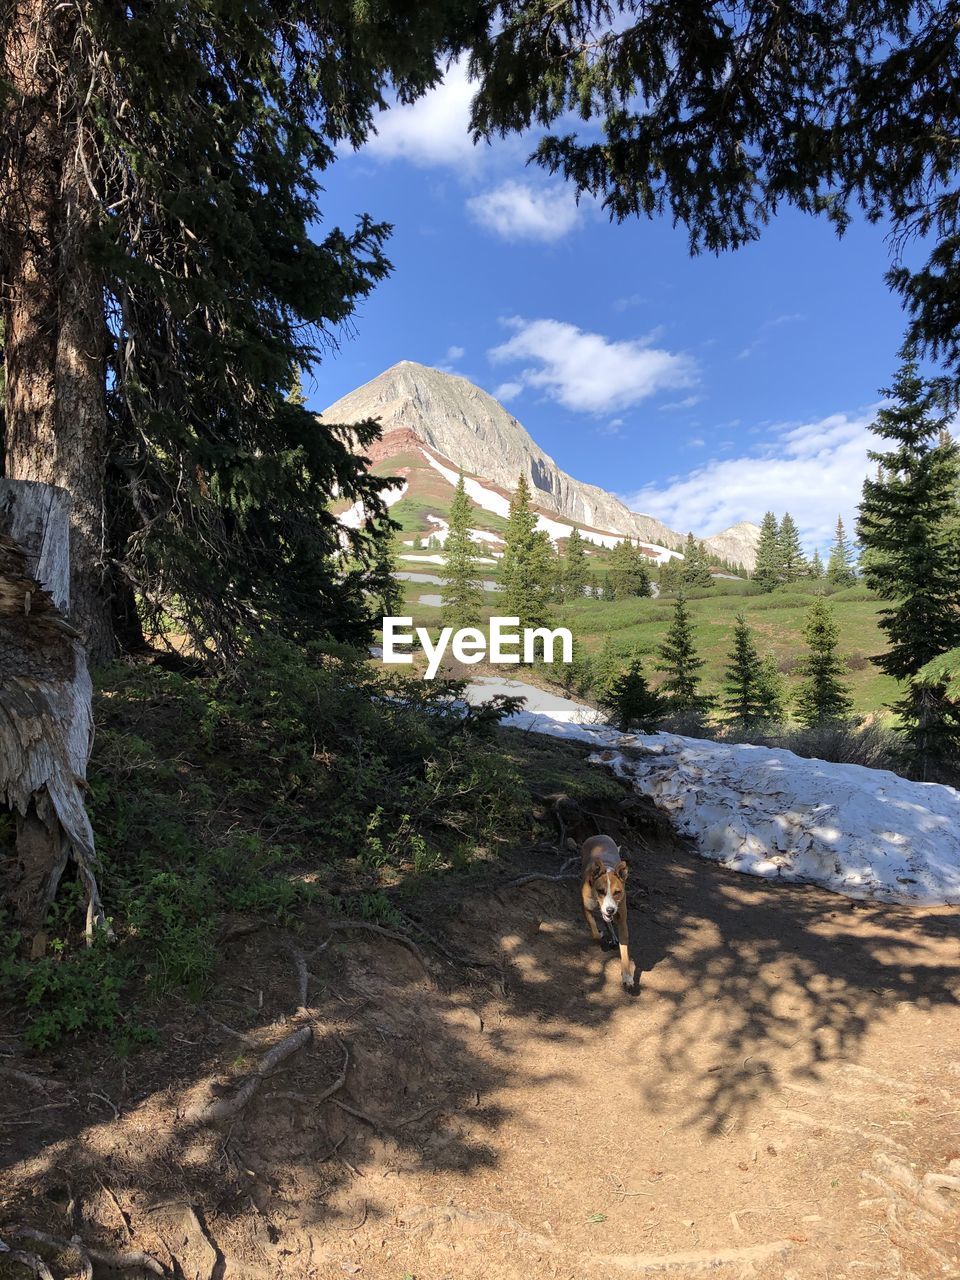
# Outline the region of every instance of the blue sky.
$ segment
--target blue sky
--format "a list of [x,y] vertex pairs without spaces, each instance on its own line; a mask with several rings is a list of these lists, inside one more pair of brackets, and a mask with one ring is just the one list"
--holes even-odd
[[767,508],[793,513],[809,546],[826,546],[838,513],[851,523],[864,473],[872,412],[895,367],[904,324],[900,304],[882,282],[890,257],[882,228],[858,222],[841,241],[825,222],[785,210],[756,244],[723,257],[689,257],[685,232],[665,219],[612,225],[590,201],[577,206],[569,189],[525,162],[532,143],[518,138],[474,149],[466,131],[471,86],[455,66],[443,86],[413,107],[395,108],[380,118],[378,135],[356,153],[344,153],[325,176],[324,225],[347,225],[363,210],[396,225],[387,250],[396,270],[358,310],[351,330],[304,388],[318,411],[403,358],[459,372],[499,397],[566,472],[617,493],[632,507],[704,536],[743,518],[758,521]]

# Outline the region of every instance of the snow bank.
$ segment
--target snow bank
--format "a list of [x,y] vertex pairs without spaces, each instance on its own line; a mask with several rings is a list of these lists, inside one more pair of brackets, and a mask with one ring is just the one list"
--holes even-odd
[[596,721],[596,713],[576,702],[510,680],[477,680],[474,702],[497,692],[529,696],[528,706],[509,721],[516,727],[593,745],[592,761],[608,766],[667,811],[677,830],[693,839],[700,854],[735,870],[773,880],[815,883],[851,898],[922,904],[960,904],[960,792],[950,787],[909,781],[891,772],[802,758],[786,750],[721,743],[669,734],[627,735]]

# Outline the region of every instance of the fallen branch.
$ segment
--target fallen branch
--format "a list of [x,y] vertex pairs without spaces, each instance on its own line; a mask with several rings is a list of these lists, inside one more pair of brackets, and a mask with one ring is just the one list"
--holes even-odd
[[410,951],[418,961],[427,976],[432,980],[432,975],[422,951],[416,942],[409,935],[371,923],[363,921],[343,920],[345,921],[327,921],[325,927],[333,931],[346,931],[355,930],[371,932],[398,942]]
[[253,1098],[264,1078],[270,1074],[289,1057],[311,1041],[313,1033],[312,1028],[308,1025],[297,1028],[261,1057],[254,1074],[248,1077],[234,1094],[191,1109],[184,1117],[188,1124],[206,1125],[235,1117]]

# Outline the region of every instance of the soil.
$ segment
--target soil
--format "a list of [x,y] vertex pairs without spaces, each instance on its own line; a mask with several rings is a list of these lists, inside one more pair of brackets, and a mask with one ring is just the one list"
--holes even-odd
[[[589,945],[574,881],[477,890],[440,878],[425,925],[450,955],[421,940],[422,958],[393,939],[360,930],[329,932],[318,916],[295,932],[263,928],[225,938],[217,992],[202,1005],[168,1002],[159,1043],[124,1060],[88,1046],[53,1057],[0,1056],[3,1240],[17,1223],[112,1250],[143,1250],[188,1279],[357,1276],[371,1280],[505,1280],[532,1276],[603,1280],[648,1274],[820,1280],[960,1275],[960,955],[955,911],[857,904],[816,889],[772,885],[720,869],[663,833],[631,847],[631,937],[641,983],[635,996],[622,992],[617,957]],[[236,1115],[204,1124],[203,1107],[230,1102],[253,1077],[260,1085]],[[271,1074],[255,1077],[264,1054],[300,1028],[310,1029]],[[57,1276],[82,1274],[76,1257],[36,1245]],[[307,1008],[299,1008],[298,950],[309,967]],[[0,1254],[0,1276],[26,1274]],[[118,1274],[97,1262],[95,1276]]]

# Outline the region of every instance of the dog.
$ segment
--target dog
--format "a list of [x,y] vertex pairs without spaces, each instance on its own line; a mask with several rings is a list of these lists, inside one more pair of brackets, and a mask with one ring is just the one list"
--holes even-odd
[[626,882],[629,870],[627,862],[620,856],[620,848],[613,839],[605,835],[589,837],[581,846],[582,876],[581,894],[583,914],[595,942],[603,942],[594,914],[598,909],[606,926],[612,926],[615,919],[620,953],[622,986],[628,991],[633,990],[636,976],[635,964],[630,960],[627,909]]

